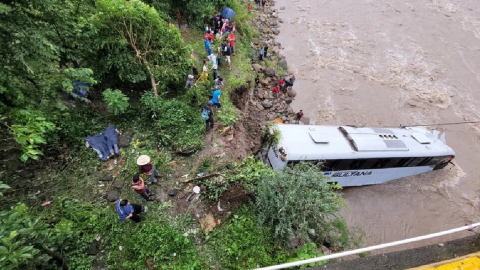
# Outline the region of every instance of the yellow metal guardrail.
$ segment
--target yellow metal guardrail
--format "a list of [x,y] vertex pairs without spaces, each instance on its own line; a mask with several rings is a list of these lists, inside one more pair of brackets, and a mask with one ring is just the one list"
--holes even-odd
[[480,270],[480,252],[475,253],[460,257],[450,260],[440,262],[432,264],[410,269],[408,270]]

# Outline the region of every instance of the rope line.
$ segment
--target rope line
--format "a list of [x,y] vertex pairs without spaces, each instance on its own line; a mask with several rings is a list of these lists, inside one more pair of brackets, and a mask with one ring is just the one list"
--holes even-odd
[[431,124],[407,125],[399,125],[402,127],[411,127],[428,126],[437,126],[454,125],[465,124],[480,123],[480,120],[476,120],[478,121],[467,121],[461,122],[445,123]]

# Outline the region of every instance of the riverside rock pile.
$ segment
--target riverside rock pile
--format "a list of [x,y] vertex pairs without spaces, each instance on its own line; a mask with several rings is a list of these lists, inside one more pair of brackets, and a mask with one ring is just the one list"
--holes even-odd
[[[260,30],[260,37],[254,39],[251,45],[257,53],[252,64],[252,70],[260,79],[260,85],[256,86],[250,94],[250,101],[249,114],[253,114],[268,121],[274,120],[276,118],[281,118],[284,123],[292,123],[295,114],[290,105],[297,93],[293,89],[275,96],[272,91],[282,77],[288,80],[292,74],[288,69],[287,62],[284,56],[280,52],[281,48],[281,44],[275,41],[275,35],[279,35],[279,27],[282,20],[278,18],[277,11],[268,1],[263,10],[259,7],[256,8],[259,12],[255,23],[255,28]],[[270,43],[267,56],[261,61],[258,56],[259,49],[264,46],[267,39]]]

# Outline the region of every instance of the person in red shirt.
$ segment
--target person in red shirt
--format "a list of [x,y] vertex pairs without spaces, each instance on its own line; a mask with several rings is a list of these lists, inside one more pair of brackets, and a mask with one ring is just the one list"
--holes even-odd
[[215,38],[215,34],[214,36],[213,31],[209,32],[205,33],[205,34],[204,36],[213,42]]
[[227,37],[227,40],[230,44],[233,56],[234,54],[235,56],[235,31],[233,31],[229,33]]
[[153,163],[148,155],[141,155],[137,160],[137,164],[139,169],[139,173],[148,176],[152,184],[156,184],[158,180],[154,177],[159,177],[160,175],[153,165]]
[[282,91],[283,92],[285,93],[286,88],[285,85],[285,80],[282,78],[281,78],[278,83],[278,85]]
[[272,89],[272,91],[275,96],[279,96],[278,95],[280,91],[279,92],[279,88],[280,87],[276,86]]
[[247,8],[250,13],[252,11],[252,7],[250,3],[247,5]]
[[302,118],[304,114],[303,115],[303,110],[301,110],[297,113],[296,114],[295,119],[295,123],[298,124],[301,119]]
[[132,178],[131,189],[138,193],[140,195],[146,200],[148,201],[152,201],[154,200],[153,196],[154,194],[150,192],[149,188],[148,187],[145,183],[143,179],[137,174],[134,174]]

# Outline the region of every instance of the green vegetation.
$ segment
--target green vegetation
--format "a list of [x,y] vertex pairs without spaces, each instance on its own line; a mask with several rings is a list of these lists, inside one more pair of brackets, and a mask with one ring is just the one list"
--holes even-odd
[[[0,174],[0,269],[147,269],[245,269],[319,256],[318,247],[325,242],[339,248],[351,245],[350,233],[344,222],[335,215],[342,202],[335,186],[326,185],[314,167],[303,164],[281,173],[274,172],[263,163],[250,156],[238,162],[231,158],[234,148],[205,149],[225,134],[219,130],[237,125],[240,120],[241,96],[251,89],[253,78],[250,65],[253,54],[250,42],[259,34],[252,24],[254,14],[247,11],[245,1],[229,0],[129,0],[48,0],[36,1],[21,0],[0,4],[0,54],[4,68],[0,72],[0,106],[1,120],[0,145],[5,151],[1,158],[8,164]],[[232,59],[232,71],[227,69],[225,59],[219,70],[225,82],[222,92],[222,109],[215,112],[215,129],[206,140],[204,121],[200,118],[200,106],[205,104],[213,86],[212,78],[189,89],[184,89],[185,80],[193,65],[206,58],[202,31],[212,14],[225,6],[234,8],[237,33],[236,54]],[[203,172],[216,176],[190,182],[202,187],[202,197],[189,203],[181,196],[147,203],[130,188],[131,175],[138,172],[136,158],[141,154],[148,154],[161,175],[161,187],[151,186],[152,190],[175,188],[188,193],[192,188],[181,181]],[[84,137],[98,133],[113,124],[122,132],[134,133],[129,147],[122,150],[118,160],[101,163],[93,150],[84,147]],[[112,187],[112,182],[101,179],[106,174],[121,182],[121,197],[135,203],[147,204],[149,208],[142,223],[119,222],[114,205],[107,203],[104,196]],[[210,232],[202,231],[198,212],[220,202],[229,191],[238,191],[241,199],[220,217],[216,228]],[[281,135],[271,122],[262,138],[266,144],[277,144]],[[290,248],[287,243],[294,238],[303,239],[301,248]],[[181,31],[172,23],[179,19],[191,28]],[[196,61],[188,56],[191,48],[196,53]],[[88,95],[80,94],[79,90],[86,90]],[[221,41],[216,41],[213,47],[218,47]],[[305,209],[300,214],[294,209]]]
[[276,244],[270,232],[268,227],[259,227],[256,216],[252,213],[248,207],[244,206],[238,210],[230,220],[220,228],[216,229],[207,239],[207,244],[213,251],[222,269],[250,269],[272,265],[284,262],[289,255],[283,249]]
[[114,90],[108,89],[103,92],[104,101],[107,104],[109,111],[115,115],[118,115],[124,113],[127,109],[129,105],[128,100],[129,102],[129,98],[119,90]]
[[[343,201],[338,193],[333,191],[342,187],[331,185],[325,182],[320,170],[316,165],[305,163],[300,163],[293,167],[287,167],[284,171],[262,177],[258,185],[258,194],[255,202],[258,213],[260,223],[271,227],[274,232],[275,237],[278,237],[286,245],[291,241],[298,238],[305,242],[317,242],[314,240],[325,240],[336,226],[334,222],[336,219],[335,215],[343,204]],[[344,231],[339,231],[339,233],[344,233]]]

